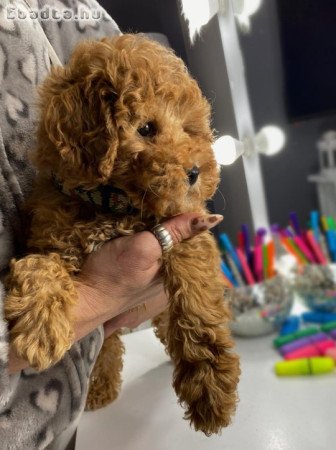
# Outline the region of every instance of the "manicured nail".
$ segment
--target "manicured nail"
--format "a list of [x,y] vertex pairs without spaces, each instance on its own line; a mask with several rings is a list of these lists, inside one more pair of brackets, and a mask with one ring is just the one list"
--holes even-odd
[[194,232],[198,232],[205,231],[214,227],[218,224],[223,220],[223,216],[222,215],[214,214],[208,214],[210,215],[206,215],[195,218],[191,221],[191,227]]

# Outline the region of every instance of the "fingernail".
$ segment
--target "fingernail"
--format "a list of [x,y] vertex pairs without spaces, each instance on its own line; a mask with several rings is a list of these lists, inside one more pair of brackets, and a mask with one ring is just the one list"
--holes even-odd
[[198,232],[205,231],[214,227],[218,224],[223,220],[223,216],[222,215],[214,214],[209,214],[192,219],[191,223],[191,227],[194,232]]

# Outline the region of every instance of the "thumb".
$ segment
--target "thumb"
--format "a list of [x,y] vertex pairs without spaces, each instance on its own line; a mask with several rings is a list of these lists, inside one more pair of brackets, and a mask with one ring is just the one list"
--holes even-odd
[[[130,265],[132,261],[138,266],[140,265],[142,270],[146,270],[153,267],[153,264],[158,262],[162,256],[162,249],[159,242],[152,232],[148,231],[144,231],[131,236],[123,238],[123,249],[122,256],[127,259],[127,264]],[[220,223],[223,219],[223,215],[209,214],[203,215],[199,213],[185,213],[171,218],[162,223],[165,228],[170,234],[173,240],[173,244],[177,244],[200,233],[210,229]],[[120,255],[119,262],[121,263]]]

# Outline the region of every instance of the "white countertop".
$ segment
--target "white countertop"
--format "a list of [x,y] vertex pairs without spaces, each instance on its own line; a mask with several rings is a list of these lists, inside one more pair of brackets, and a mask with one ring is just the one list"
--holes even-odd
[[232,425],[223,431],[222,435],[208,438],[201,433],[193,431],[182,418],[183,410],[178,404],[171,384],[172,366],[160,343],[155,337],[151,329],[123,336],[126,348],[123,376],[124,382],[122,392],[117,400],[109,406],[93,413],[84,413],[78,428],[76,450],[249,450],[326,450],[336,448],[336,373],[317,377],[277,378],[273,372],[273,365],[280,358],[272,346],[273,335],[260,338],[246,339],[236,339],[237,351],[241,355],[242,374],[239,388],[240,402]]

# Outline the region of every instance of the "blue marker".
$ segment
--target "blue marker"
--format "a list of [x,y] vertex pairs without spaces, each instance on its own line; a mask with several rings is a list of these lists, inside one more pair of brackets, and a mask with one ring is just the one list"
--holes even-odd
[[306,322],[317,323],[321,323],[323,324],[336,321],[336,315],[335,313],[331,313],[314,311],[312,312],[308,312],[302,313],[302,319]]
[[319,243],[320,239],[319,218],[319,212],[315,210],[316,211],[311,211],[310,216],[311,227],[315,238]]
[[334,230],[328,230],[326,231],[327,243],[328,241],[329,252],[331,256],[331,260],[334,262],[336,262],[336,234]]
[[234,277],[231,271],[227,265],[226,265],[224,261],[221,261],[221,269],[224,274],[229,280],[233,285],[234,287],[238,287],[238,283],[236,279]]
[[240,272],[242,272],[242,266],[233,246],[232,245],[230,240],[226,233],[221,233],[219,237],[220,245],[223,251],[227,251],[230,255]]
[[300,324],[300,320],[298,316],[291,316],[287,318],[287,319],[283,324],[280,331],[280,336],[284,336],[285,335],[294,333],[297,331],[298,331]]

